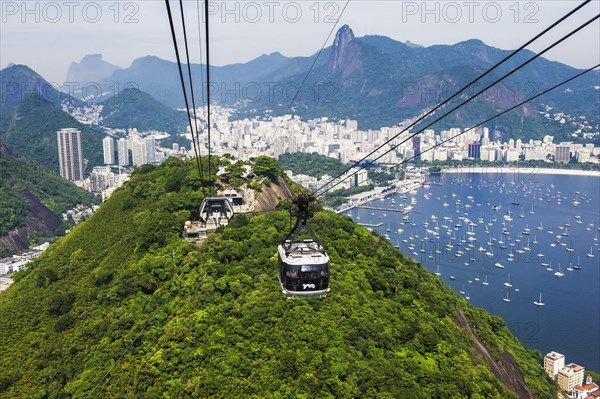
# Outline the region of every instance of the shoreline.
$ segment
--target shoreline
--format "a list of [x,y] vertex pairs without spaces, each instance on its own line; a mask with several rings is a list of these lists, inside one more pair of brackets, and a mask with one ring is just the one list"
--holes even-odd
[[470,167],[461,167],[443,168],[441,172],[442,174],[447,173],[453,174],[460,173],[484,173],[492,175],[507,173],[505,174],[520,174],[532,176],[538,174],[543,174],[547,175],[550,174],[559,175],[582,176],[600,177],[600,171],[569,169],[548,168],[532,167],[503,167],[499,166],[477,167]]

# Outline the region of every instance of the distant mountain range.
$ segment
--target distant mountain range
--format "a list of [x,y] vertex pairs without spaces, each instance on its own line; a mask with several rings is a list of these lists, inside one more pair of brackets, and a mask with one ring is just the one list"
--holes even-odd
[[[333,44],[322,51],[318,59],[317,54],[307,57],[286,57],[279,53],[261,56],[247,63],[211,68],[212,99],[220,104],[241,106],[238,116],[243,117],[266,113],[272,115],[293,112],[305,118],[326,116],[335,119],[357,119],[362,129],[394,125],[423,113],[487,70],[511,52],[491,47],[478,40],[471,40],[451,45],[420,46],[408,41],[404,43],[382,36],[356,37],[346,24],[337,33]],[[585,117],[594,125],[598,125],[600,73],[595,71],[570,83],[562,89],[547,95],[490,124],[491,129],[500,140],[512,137],[540,137],[544,132],[567,135],[573,127],[550,123],[539,114],[547,104],[556,112]],[[579,71],[567,65],[539,58],[433,128],[464,127],[474,124],[575,74]],[[101,87],[136,87],[171,107],[181,108],[184,104],[176,63],[149,56],[135,60],[129,68],[119,69],[100,81]],[[473,94],[534,55],[531,51],[523,51],[466,93]],[[197,105],[203,104],[201,86],[204,65],[191,64]],[[292,100],[314,62],[312,69],[293,105]]]
[[[94,54],[90,55],[86,55],[79,63],[73,62],[69,67],[66,78],[65,83],[72,84],[77,84],[82,87],[98,81],[109,76],[121,67],[111,64],[103,60],[101,54]],[[76,85],[71,86],[76,88]]]
[[[99,80],[99,85],[104,92],[111,92],[111,87],[128,88],[136,88],[149,94],[159,101],[174,108],[184,108],[184,98],[182,93],[177,64],[170,61],[166,61],[154,56],[147,56],[134,60],[130,67],[116,71],[107,78]],[[273,53],[268,55],[263,55],[253,60],[243,64],[234,64],[221,67],[211,67],[211,79],[214,85],[212,92],[218,93],[212,98],[219,103],[233,103],[241,98],[242,85],[252,82],[262,82],[290,59],[278,53]],[[197,64],[191,64],[196,104],[198,107],[206,103],[201,88],[206,92],[206,85],[203,81],[205,73],[205,65]],[[189,82],[186,71],[185,75],[187,88],[189,86]],[[233,94],[224,95],[225,90],[230,90]]]

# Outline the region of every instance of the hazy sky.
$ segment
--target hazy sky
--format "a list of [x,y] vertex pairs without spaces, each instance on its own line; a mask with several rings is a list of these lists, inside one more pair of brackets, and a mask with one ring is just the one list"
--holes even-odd
[[[102,53],[105,60],[122,67],[128,67],[134,59],[149,54],[171,60],[175,59],[164,0],[124,1],[109,0],[91,1],[18,1],[0,0],[0,67],[4,68],[9,62],[27,64],[50,81],[63,83],[70,62],[79,61],[85,54]],[[378,34],[402,41],[408,40],[422,45],[451,44],[476,37],[490,45],[504,49],[514,49],[574,8],[581,1],[376,1],[350,0],[337,28],[347,23],[357,36]],[[287,56],[311,55],[319,50],[347,1],[268,1],[211,1],[211,64],[219,65],[248,61],[263,54],[278,51]],[[547,58],[582,68],[600,63],[600,22],[595,22],[547,54]],[[600,12],[600,0],[594,1],[541,40],[539,45],[529,48],[540,50],[564,34]],[[184,4],[192,62],[199,62],[197,0],[185,0]],[[175,14],[176,27],[181,28],[178,2],[172,1],[171,6]],[[331,45],[333,34],[327,44]]]

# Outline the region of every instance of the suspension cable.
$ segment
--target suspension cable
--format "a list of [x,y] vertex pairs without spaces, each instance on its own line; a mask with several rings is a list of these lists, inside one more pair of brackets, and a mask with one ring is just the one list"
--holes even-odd
[[[193,112],[196,138],[194,138],[194,132],[192,131],[192,140],[198,140],[198,156],[201,156],[200,151],[200,142],[198,132],[198,122],[197,118],[195,100],[193,83],[191,69],[189,53],[187,37],[187,31],[185,21],[183,6],[183,0],[179,0],[180,10],[181,15],[184,38],[185,49],[187,65],[188,75],[189,78]],[[200,181],[203,181],[202,164],[200,161]]]
[[202,171],[200,159],[201,156],[197,149],[193,134],[194,130],[191,119],[187,94],[181,63],[174,26],[172,14],[169,2],[169,0],[165,0],[172,38],[174,46],[177,61],[180,80],[184,97],[185,104],[189,126],[192,134],[192,139],[194,150],[196,153],[196,161],[201,181],[202,179]]
[[201,89],[201,93],[202,103],[204,104],[206,103],[203,86],[204,84],[204,74],[202,66],[203,56],[202,49],[201,26],[201,15],[200,0],[197,0],[196,5],[197,3],[197,15],[198,33],[199,37],[198,38],[199,43],[200,61],[200,69]]
[[206,52],[206,71],[207,93],[207,119],[208,141],[208,177],[210,182],[211,176],[211,111],[210,88],[210,69],[209,46],[210,43],[209,38],[209,5],[208,0],[205,0],[204,6],[205,14],[205,30]]

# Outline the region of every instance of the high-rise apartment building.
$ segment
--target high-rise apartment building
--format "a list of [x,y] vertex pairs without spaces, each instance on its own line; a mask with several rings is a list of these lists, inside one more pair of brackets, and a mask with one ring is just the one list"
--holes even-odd
[[156,143],[154,138],[153,137],[149,137],[145,139],[146,147],[146,154],[147,163],[157,163],[156,150]]
[[556,145],[555,150],[555,162],[568,163],[570,160],[570,146],[567,144],[559,144],[561,145]]
[[156,147],[154,138],[149,138],[143,139],[137,138],[133,140],[132,146],[133,164],[139,166],[150,163],[156,163]]
[[468,158],[473,159],[480,159],[481,157],[481,143],[472,141],[468,145]]
[[79,181],[83,180],[83,156],[81,146],[81,133],[79,130],[72,128],[66,128],[57,132],[57,138],[59,158],[60,175],[64,178],[73,181]]
[[118,158],[118,162],[120,166],[128,166],[129,164],[129,160],[128,143],[127,139],[123,138],[122,138],[117,141]]
[[111,165],[115,164],[115,154],[114,139],[108,136],[103,139],[103,149],[104,163],[107,165]]

